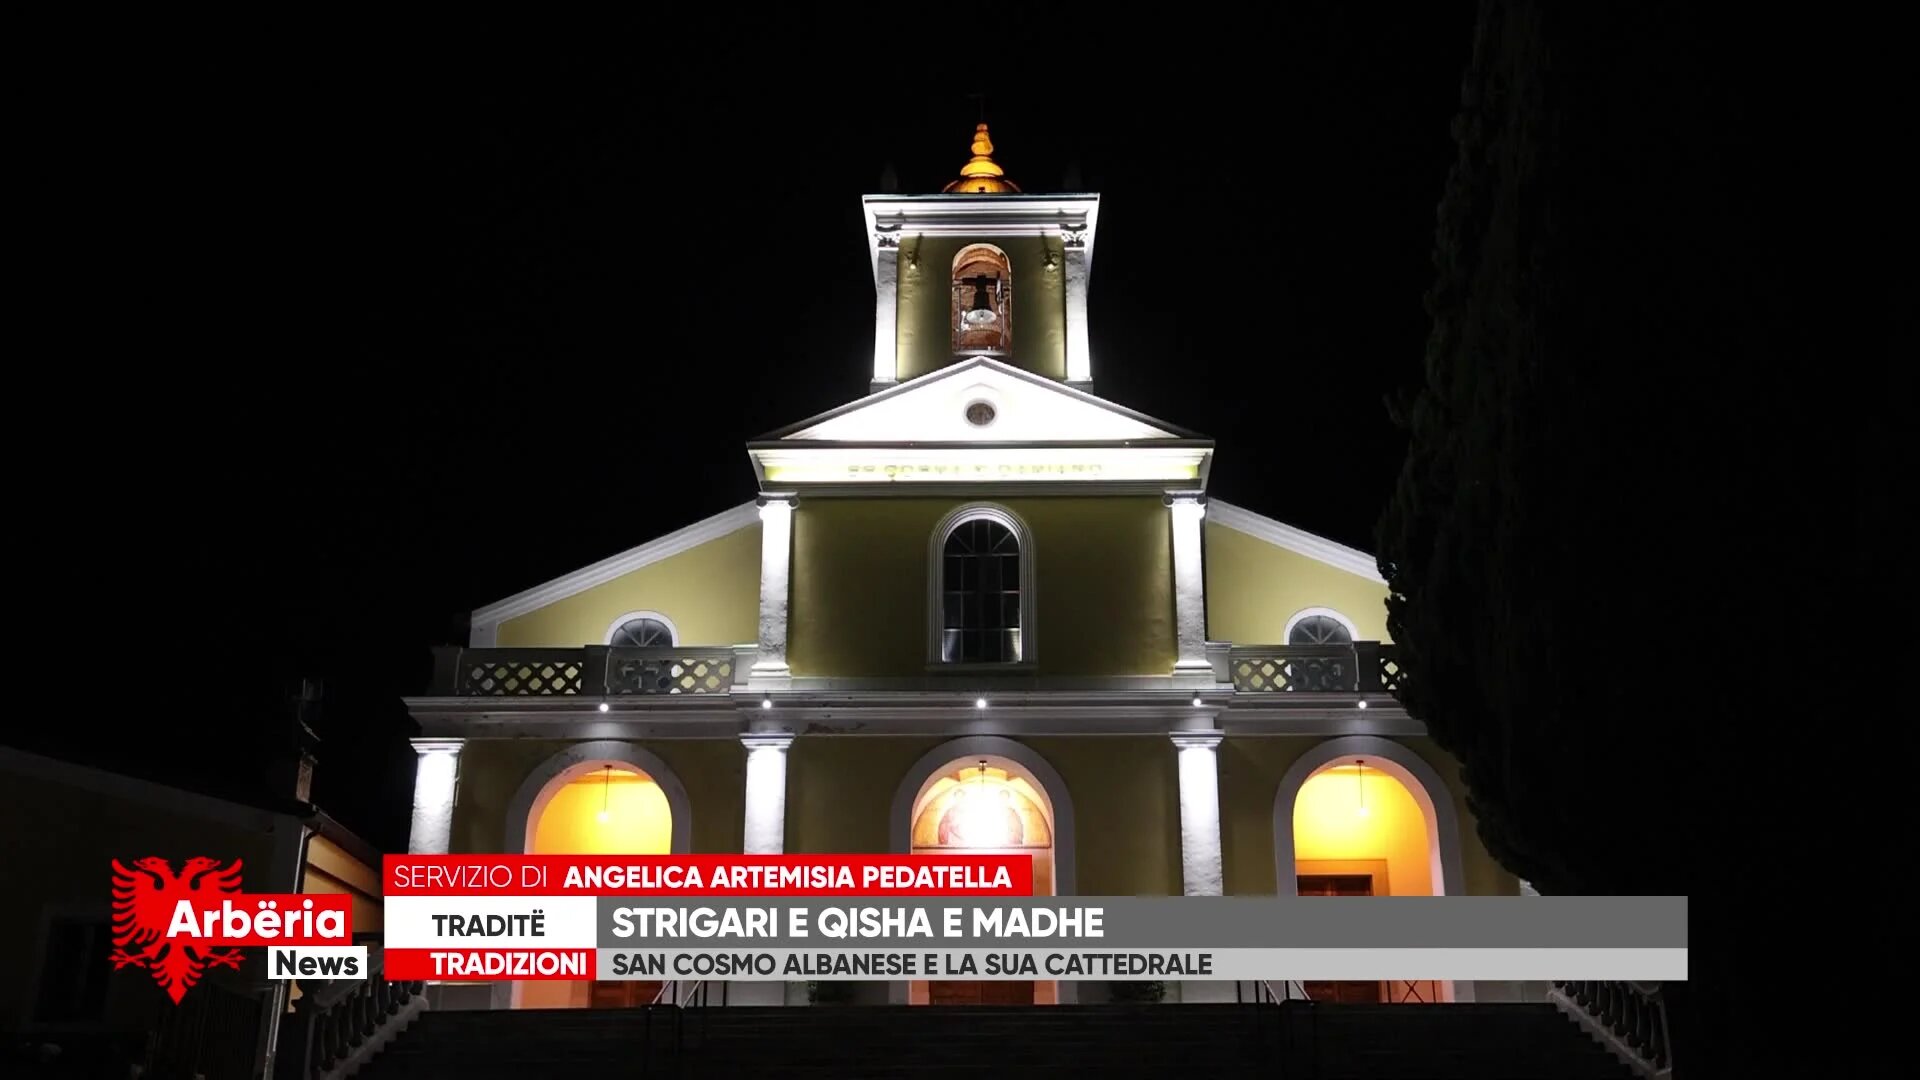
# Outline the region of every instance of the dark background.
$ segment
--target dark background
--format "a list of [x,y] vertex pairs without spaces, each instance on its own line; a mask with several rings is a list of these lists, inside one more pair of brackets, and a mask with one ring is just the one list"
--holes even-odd
[[54,367],[77,383],[68,397],[17,399],[23,411],[73,407],[96,442],[79,480],[61,490],[78,528],[63,542],[99,595],[65,630],[73,649],[121,673],[141,671],[147,693],[104,693],[65,722],[13,725],[8,741],[236,797],[255,799],[294,677],[326,681],[316,801],[388,851],[404,847],[412,767],[402,696],[423,688],[431,644],[463,641],[467,611],[738,504],[754,491],[745,440],[864,394],[870,373],[873,292],[859,202],[891,167],[905,193],[933,192],[958,173],[983,106],[1007,175],[1029,192],[1062,191],[1072,176],[1104,200],[1090,294],[1096,392],[1218,439],[1215,495],[1364,550],[1405,451],[1383,399],[1420,370],[1435,207],[1454,151],[1449,132],[1473,25],[1472,4],[1436,2],[1380,14],[1338,5],[1099,30],[1014,6],[846,22],[523,25],[504,23],[169,27],[182,42],[123,69],[100,57],[60,83],[79,113],[37,120],[33,178],[59,197],[47,286],[79,282],[113,299],[75,321],[85,349]]

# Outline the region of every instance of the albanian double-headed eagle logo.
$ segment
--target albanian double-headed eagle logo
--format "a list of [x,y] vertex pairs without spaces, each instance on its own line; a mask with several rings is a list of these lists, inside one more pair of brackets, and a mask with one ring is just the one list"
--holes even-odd
[[169,860],[153,857],[135,859],[132,869],[114,859],[114,952],[111,959],[116,969],[132,966],[146,968],[165,993],[178,1005],[187,990],[198,982],[207,966],[225,966],[238,971],[243,954],[237,948],[215,949],[199,939],[168,938],[168,929],[179,903],[239,892],[241,861],[237,859],[223,869],[220,860],[204,857],[190,858],[176,877]]

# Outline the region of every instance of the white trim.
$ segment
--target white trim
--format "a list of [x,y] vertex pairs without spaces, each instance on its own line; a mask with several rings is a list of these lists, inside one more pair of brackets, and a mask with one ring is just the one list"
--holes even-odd
[[654,610],[638,610],[622,615],[611,622],[603,637],[603,643],[611,645],[613,636],[625,623],[638,619],[650,619],[661,623],[668,628],[671,636],[670,644],[677,647],[681,642],[681,636],[676,624],[664,614]]
[[[930,535],[928,571],[928,605],[926,614],[929,668],[941,671],[953,671],[975,669],[986,671],[1033,666],[1037,658],[1035,546],[1032,532],[1018,515],[1004,506],[988,502],[973,502],[956,507],[942,518]],[[982,519],[994,521],[1013,532],[1020,554],[1020,652],[1018,660],[1011,663],[970,663],[944,661],[941,654],[942,610],[942,589],[944,574],[944,545],[954,530],[966,522]]]
[[[890,808],[889,825],[890,850],[896,854],[910,854],[913,810],[928,782],[952,765],[988,758],[1025,780],[1047,799],[1053,831],[1054,897],[1078,896],[1075,855],[1075,815],[1070,792],[1063,778],[1042,755],[1020,742],[999,736],[973,735],[949,740],[929,750],[906,772],[896,789]],[[1075,1004],[1075,983],[1060,981],[1055,1002],[1059,1004]],[[889,984],[892,1004],[907,1004],[908,982],[894,982]]]
[[1386,584],[1379,572],[1375,556],[1215,499],[1209,501],[1209,518],[1216,523],[1377,583]]
[[898,284],[898,268],[899,258],[897,246],[880,247],[876,239],[873,253],[876,288],[875,344],[873,366],[873,381],[876,386],[897,382]]
[[1098,194],[1037,195],[1019,194],[996,194],[991,196],[934,194],[916,196],[894,195],[865,195],[862,199],[870,256],[876,283],[880,280],[879,257],[882,237],[945,236],[972,238],[1020,236],[1063,237],[1068,231],[1084,233],[1084,249],[1090,263],[1096,231],[1100,200]]
[[474,611],[471,618],[477,635],[481,626],[497,627],[498,623],[548,605],[759,522],[758,508],[754,502],[747,502],[682,529]]
[[1326,607],[1308,607],[1294,613],[1288,620],[1283,631],[1282,644],[1291,644],[1291,632],[1299,622],[1306,618],[1317,616],[1332,618],[1341,624],[1349,634],[1350,641],[1356,642],[1362,640],[1354,623],[1340,612]]
[[[1072,401],[1099,409],[1147,428],[1156,433],[1148,436],[1135,433],[1121,442],[1130,445],[1144,438],[1212,443],[1205,436],[1098,396],[1078,386],[1032,373],[990,356],[977,354],[966,359],[891,385],[878,393],[855,399],[820,413],[761,435],[749,441],[749,448],[764,448],[770,443],[788,440],[810,442],[804,436],[827,422],[947,380],[958,379],[970,373],[983,371],[988,376],[997,375],[1022,382]],[[975,383],[979,382],[983,376],[975,375]]]
[[[1323,740],[1298,758],[1283,776],[1275,794],[1272,825],[1277,893],[1282,896],[1297,896],[1297,866],[1293,828],[1294,807],[1301,788],[1310,777],[1327,768],[1355,758],[1362,758],[1371,766],[1399,781],[1421,809],[1427,827],[1430,857],[1430,888],[1432,895],[1466,895],[1459,822],[1451,791],[1436,770],[1409,747],[1390,739],[1367,735],[1352,735]],[[1472,982],[1457,979],[1451,983],[1451,1001],[1473,1001]]]

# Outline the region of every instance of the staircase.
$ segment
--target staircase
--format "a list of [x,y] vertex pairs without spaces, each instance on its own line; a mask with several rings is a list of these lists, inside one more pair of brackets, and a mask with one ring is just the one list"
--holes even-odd
[[841,1007],[427,1012],[354,1076],[361,1079],[476,1080],[554,1076],[699,1076],[820,1078],[910,1077],[919,1080],[984,1076],[1137,1078],[1286,1076],[1310,1080],[1563,1078],[1625,1080],[1633,1074],[1550,1005],[1291,1005],[1280,1006],[1168,1005],[1057,1007]]

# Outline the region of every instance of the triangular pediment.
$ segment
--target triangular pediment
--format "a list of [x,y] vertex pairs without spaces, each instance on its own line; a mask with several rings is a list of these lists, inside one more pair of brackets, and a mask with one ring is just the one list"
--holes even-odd
[[976,357],[756,439],[747,446],[764,490],[872,489],[876,486],[1064,485],[1076,490],[1141,491],[1203,488],[1213,447],[1211,440],[1071,387],[984,357]]
[[1203,437],[1063,384],[985,357],[975,357],[762,437],[755,443],[802,441],[849,443],[1127,443],[1145,440],[1197,440]]

